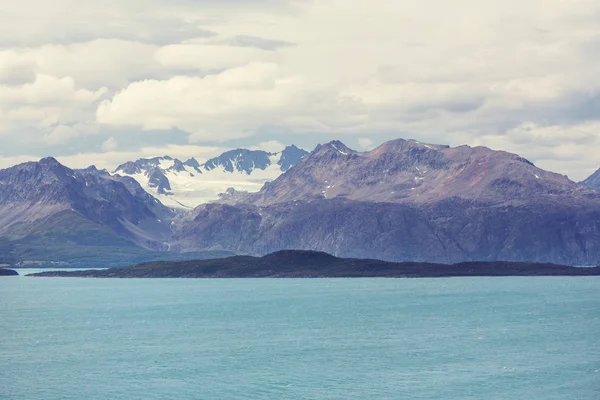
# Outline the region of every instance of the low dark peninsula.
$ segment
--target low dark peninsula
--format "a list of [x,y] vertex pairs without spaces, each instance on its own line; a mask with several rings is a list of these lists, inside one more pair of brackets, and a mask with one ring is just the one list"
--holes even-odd
[[402,278],[437,277],[495,276],[600,276],[600,267],[581,268],[550,264],[511,262],[472,262],[449,265],[445,264],[410,262],[395,263],[376,260],[339,258],[322,252],[290,250],[273,253],[262,257],[236,256],[226,258],[192,261],[168,262],[163,261],[142,263],[131,267],[113,268],[102,270],[68,271],[51,271],[34,274],[28,276],[55,277],[133,278],[279,278],[388,277]]
[[4,268],[0,268],[0,276],[17,276],[19,275],[17,271],[9,269]]

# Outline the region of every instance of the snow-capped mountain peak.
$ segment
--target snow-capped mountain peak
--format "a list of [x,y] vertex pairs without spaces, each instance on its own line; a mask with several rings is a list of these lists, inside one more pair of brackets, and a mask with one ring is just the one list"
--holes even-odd
[[291,144],[280,152],[273,153],[260,150],[238,149],[230,150],[201,164],[193,156],[184,162],[179,159],[167,156],[148,158],[143,158],[121,164],[114,170],[113,174],[129,176],[137,180],[144,189],[157,198],[165,205],[178,208],[193,208],[200,204],[219,199],[219,194],[226,192],[230,187],[240,191],[255,192],[261,189],[264,183],[275,179],[301,160],[308,152]]

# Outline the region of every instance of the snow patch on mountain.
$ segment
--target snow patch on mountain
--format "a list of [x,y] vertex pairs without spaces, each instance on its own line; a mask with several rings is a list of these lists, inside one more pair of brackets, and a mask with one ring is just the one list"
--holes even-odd
[[123,175],[132,177],[149,193],[154,196],[167,206],[176,208],[191,209],[201,204],[211,202],[219,199],[219,194],[226,192],[230,187],[237,191],[256,192],[260,190],[265,183],[274,180],[298,162],[308,153],[292,145],[277,153],[270,153],[258,150],[238,149],[226,152],[201,164],[193,157],[184,162],[168,156],[145,159],[125,163],[116,168],[112,175]]

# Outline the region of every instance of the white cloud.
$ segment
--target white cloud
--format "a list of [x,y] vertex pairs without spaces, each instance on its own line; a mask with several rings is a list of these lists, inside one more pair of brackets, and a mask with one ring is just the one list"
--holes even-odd
[[[63,164],[71,168],[86,168],[92,164],[101,169],[114,170],[119,164],[141,158],[149,158],[167,155],[180,159],[184,161],[191,157],[195,157],[201,163],[232,149],[227,147],[188,145],[167,145],[158,147],[152,146],[144,146],[135,151],[111,151],[78,153],[66,156],[56,156],[57,160]],[[18,156],[8,156],[0,157],[0,168],[6,168],[21,163],[31,161],[37,161],[42,157],[30,155],[22,155]]]
[[[0,22],[0,119],[0,132],[18,132],[22,129],[37,130],[39,137],[54,141],[52,129],[83,123],[93,127],[96,117],[102,129],[124,126],[146,130],[180,129],[190,133],[190,141],[223,141],[259,134],[266,126],[284,132],[274,140],[289,143],[288,134],[319,133],[325,140],[352,134],[353,140],[410,136],[423,141],[454,144],[480,143],[516,151],[543,164],[579,177],[600,161],[590,150],[598,134],[594,129],[600,114],[600,3],[586,0],[534,0],[528,1],[424,0],[418,3],[402,0],[240,1],[190,0],[131,2],[89,0],[74,9],[68,0],[49,2],[27,0],[5,4]],[[112,133],[116,141],[123,144],[118,132]],[[83,133],[71,139],[83,140]]]
[[42,74],[38,74],[34,82],[28,83],[19,87],[4,87],[0,92],[0,105],[4,106],[9,105],[26,105],[49,106],[60,104],[68,104],[72,105],[81,103],[88,104],[97,100],[100,96],[106,92],[106,88],[101,88],[95,91],[76,88],[74,80],[69,77],[59,78],[52,76]]
[[[99,153],[95,152],[80,153],[67,156],[61,156],[57,157],[58,161],[71,168],[85,168],[90,165],[94,165],[101,169],[105,169],[112,171],[119,165],[125,162],[137,160],[139,158],[149,158],[167,155],[180,159],[184,161],[191,157],[195,157],[199,162],[203,162],[222,153],[229,149],[223,147],[188,145],[168,145],[159,147],[149,146],[145,146],[136,151],[108,151]],[[1,162],[5,159],[0,158],[0,166],[5,165],[10,165],[10,162]],[[36,160],[40,158],[33,157],[24,157],[25,160]]]
[[96,132],[94,113],[97,102],[106,91],[105,87],[94,91],[76,87],[75,82],[69,77],[62,78],[41,74],[37,74],[34,81],[20,85],[0,85],[0,137],[12,136],[14,141],[37,134],[40,143],[44,143],[51,148],[62,145],[69,145],[78,138]]
[[54,128],[46,135],[44,136],[44,140],[47,144],[52,145],[66,143],[76,137],[79,136],[79,132],[71,126],[59,125]]
[[359,138],[358,141],[359,145],[364,149],[366,150],[370,150],[371,149],[373,145],[373,141],[371,139],[367,138]]
[[282,150],[287,146],[282,143],[277,141],[272,140],[274,141],[261,142],[256,146],[252,146],[251,149],[254,150],[262,150],[264,151],[273,153],[282,151]]
[[34,62],[24,61],[17,59],[6,59],[1,61],[0,62],[0,85],[17,86],[34,82],[36,78],[36,72],[37,66]]
[[211,32],[197,22],[202,18],[189,10],[189,6],[194,4],[187,1],[133,0],[124,2],[117,0],[88,0],[75,6],[72,0],[55,0],[51,2],[43,0],[22,0],[17,2],[3,2],[2,7],[2,20],[0,26],[0,45],[13,46],[17,45],[32,46],[47,43],[56,43],[65,44],[86,42],[98,38],[131,40],[148,43],[169,43],[190,38],[211,36]]
[[116,39],[95,39],[84,43],[62,44],[47,44],[33,48],[12,48],[0,50],[0,64],[17,64],[35,66],[37,71],[47,75],[65,79],[70,79],[78,86],[95,89],[105,87],[117,89],[135,79],[158,76],[162,76],[166,73],[161,71],[161,67],[154,58],[154,54],[160,48],[154,45]]
[[[167,129],[179,128],[190,132],[191,141],[212,140],[220,141],[252,135],[260,127],[267,124],[293,125],[312,130],[338,124],[344,125],[354,122],[350,115],[356,108],[352,101],[345,98],[337,99],[327,92],[309,85],[299,77],[287,75],[283,69],[272,63],[252,63],[242,67],[232,68],[220,73],[201,77],[176,76],[167,80],[149,80],[133,83],[117,94],[110,100],[103,101],[98,107],[97,116],[99,122],[105,124],[138,126],[144,129]],[[332,104],[334,108],[329,108],[328,104]]]
[[273,60],[275,57],[272,52],[250,47],[240,47],[220,45],[192,44],[177,44],[162,47],[155,52],[155,59],[163,66],[173,69],[196,69],[208,71],[224,69],[241,66],[252,62]]
[[112,152],[117,150],[118,148],[118,144],[117,140],[113,137],[111,137],[104,141],[101,147],[103,152]]

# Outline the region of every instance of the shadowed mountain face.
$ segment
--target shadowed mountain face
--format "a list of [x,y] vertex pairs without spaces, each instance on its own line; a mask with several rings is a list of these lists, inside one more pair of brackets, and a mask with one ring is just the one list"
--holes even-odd
[[72,170],[62,165],[52,158],[45,158],[37,162],[25,163],[0,171],[0,236],[10,240],[38,242],[42,245],[62,244],[108,246],[139,246],[150,249],[162,248],[171,235],[170,223],[174,213],[144,191],[132,178],[114,177],[93,167],[82,170]]
[[536,261],[578,265],[600,264],[600,194],[571,181],[563,176],[542,170],[517,155],[483,148],[438,146],[397,139],[368,152],[358,153],[338,141],[319,146],[299,163],[257,193],[225,196],[221,204],[205,204],[177,220],[174,247],[181,249],[224,249],[235,252],[260,255],[286,248],[324,251],[337,256],[405,261],[454,262],[484,260]]

